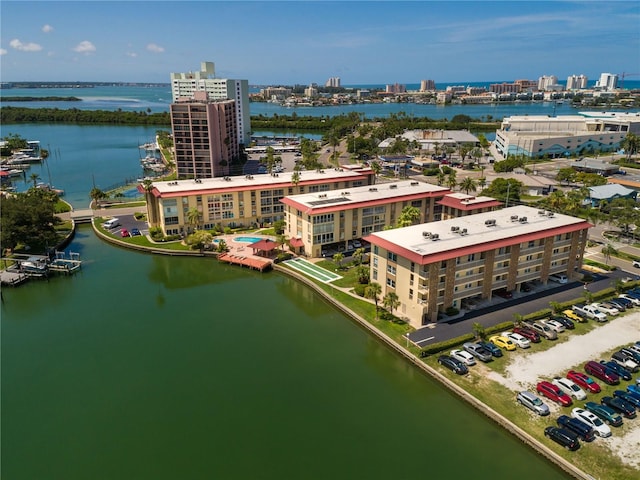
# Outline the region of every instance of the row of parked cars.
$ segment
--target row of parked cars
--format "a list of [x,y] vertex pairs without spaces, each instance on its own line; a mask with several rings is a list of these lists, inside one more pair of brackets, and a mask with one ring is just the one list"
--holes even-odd
[[[562,415],[556,420],[557,426],[548,426],[544,432],[545,436],[570,450],[577,450],[580,446],[579,440],[590,442],[597,436],[606,437],[611,435],[610,426],[618,427],[623,424],[623,418],[635,419],[640,408],[640,376],[633,384],[627,385],[626,390],[621,388],[614,391],[612,395],[602,397],[599,402],[587,401],[582,408],[573,408],[570,415]],[[632,372],[616,361],[588,361],[584,366],[585,373],[570,370],[564,377],[556,377],[551,381],[542,381],[537,384],[535,393],[524,391],[517,394],[515,401],[541,416],[550,415],[550,409],[538,395],[544,397],[565,407],[571,407],[575,401],[587,400],[587,394],[596,394],[601,392],[602,388],[592,376],[610,385],[619,385],[621,380],[632,381]],[[627,352],[631,358],[640,360],[640,341],[613,353]]]

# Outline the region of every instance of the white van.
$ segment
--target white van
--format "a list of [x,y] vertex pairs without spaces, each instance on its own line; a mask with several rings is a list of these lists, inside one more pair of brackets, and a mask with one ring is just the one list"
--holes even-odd
[[117,218],[113,218],[103,223],[103,228],[107,229],[111,229],[116,227],[120,225],[119,219]]
[[559,283],[564,284],[568,283],[568,278],[566,275],[562,274],[552,274],[547,278],[551,281]]

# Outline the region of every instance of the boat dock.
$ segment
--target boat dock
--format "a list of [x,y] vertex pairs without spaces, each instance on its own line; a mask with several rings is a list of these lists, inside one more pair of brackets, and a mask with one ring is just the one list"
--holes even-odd
[[82,262],[79,258],[79,253],[70,252],[68,259],[65,252],[55,252],[55,258],[39,255],[29,255],[17,254],[12,257],[5,257],[1,259],[4,267],[0,272],[0,284],[8,286],[17,286],[32,278],[48,278],[51,273],[61,273],[67,275],[72,274],[80,270]]
[[246,256],[234,254],[226,253],[218,257],[218,260],[231,264],[239,265],[248,267],[262,272],[272,266],[272,261],[267,259],[258,258],[254,256]]

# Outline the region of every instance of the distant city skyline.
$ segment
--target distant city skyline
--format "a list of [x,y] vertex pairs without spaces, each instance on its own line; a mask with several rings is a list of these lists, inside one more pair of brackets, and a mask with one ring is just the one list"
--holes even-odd
[[247,79],[252,85],[324,84],[330,77],[340,77],[342,85],[373,84],[418,84],[425,79],[434,79],[436,83],[480,82],[525,79],[536,80],[542,76],[555,76],[563,84],[570,75],[586,75],[590,81],[598,79],[602,73],[627,74],[627,81],[640,80],[640,2],[466,2],[458,1],[392,2],[380,1],[314,2],[134,1],[40,2],[3,0],[0,24],[0,81],[47,81],[170,82],[169,73],[195,70],[203,60],[215,62],[217,78]]

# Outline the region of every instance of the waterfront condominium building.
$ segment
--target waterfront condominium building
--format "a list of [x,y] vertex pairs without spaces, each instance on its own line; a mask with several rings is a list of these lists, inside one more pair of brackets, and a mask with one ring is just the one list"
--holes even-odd
[[544,75],[538,78],[538,91],[549,91],[558,89],[558,80],[556,76],[552,75]]
[[568,115],[553,117],[545,115],[507,117],[503,119],[501,127],[496,133],[494,144],[498,153],[504,158],[508,155],[522,155],[532,158],[556,158],[571,155],[583,155],[598,152],[608,152],[618,150],[622,141],[630,131],[635,134],[640,133],[640,117],[637,113],[615,112],[580,112],[580,115]]
[[567,78],[566,90],[578,90],[587,88],[588,80],[587,76],[580,74],[582,75],[572,75]]
[[[345,190],[374,183],[374,173],[369,167],[349,170],[301,171],[296,178],[294,172],[214,178],[193,179],[163,182],[153,182],[149,191],[145,192],[142,186],[138,187],[141,193],[146,193],[148,216],[150,220],[150,227],[160,227],[165,235],[189,233],[196,228],[200,229],[248,227],[268,224],[284,219],[284,204],[279,202],[284,196],[335,189]],[[197,209],[199,216],[197,224],[192,224],[189,213],[193,209]]]
[[420,92],[435,91],[436,89],[435,81],[431,79],[426,79],[428,80],[421,80],[420,87]]
[[235,100],[209,100],[206,92],[200,91],[194,93],[193,97],[181,97],[175,102],[170,105],[170,114],[172,126],[177,175],[179,179],[192,178],[208,178],[225,176],[229,174],[231,163],[239,160],[240,152],[237,131]]
[[340,87],[341,85],[341,81],[340,77],[331,77],[326,81],[325,86],[326,87]]
[[606,73],[602,73],[598,81],[597,80],[595,85],[596,89],[607,91],[615,90],[617,88],[618,78],[617,74]]
[[206,92],[211,100],[225,100],[230,99],[235,101],[238,141],[246,146],[250,144],[251,131],[249,101],[249,89],[247,80],[224,79],[215,77],[215,67],[213,62],[202,62],[200,72],[171,73],[172,102],[176,102],[180,97],[192,98],[195,92],[202,91]]
[[571,281],[578,276],[577,270],[581,265],[589,229],[592,225],[582,219],[548,212],[529,207],[518,206],[474,215],[373,233],[364,239],[371,243],[370,280],[382,286],[381,298],[389,292],[395,292],[401,302],[396,313],[416,328],[436,320],[450,308],[461,309],[472,299],[491,299],[497,289],[519,290],[524,282],[539,281],[547,283],[550,274],[565,273]]
[[398,182],[336,190],[317,189],[304,194],[286,196],[280,201],[285,207],[286,230],[285,235],[296,252],[313,257],[325,256],[333,252],[354,250],[352,241],[374,232],[396,224],[404,207],[411,206],[419,210],[420,218],[416,220],[421,223],[434,221],[440,218],[438,201],[451,191],[447,188],[417,181],[402,181]]

